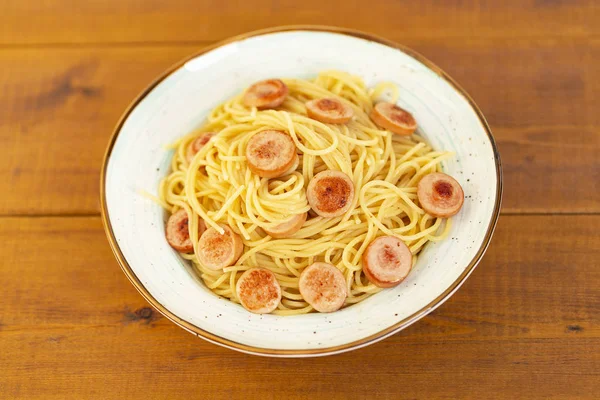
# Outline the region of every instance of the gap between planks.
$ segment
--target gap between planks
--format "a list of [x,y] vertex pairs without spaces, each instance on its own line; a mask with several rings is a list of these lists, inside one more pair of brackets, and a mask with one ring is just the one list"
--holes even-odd
[[[51,42],[45,43],[41,42],[35,43],[0,43],[0,51],[5,50],[47,49],[112,48],[119,48],[142,47],[197,46],[204,47],[239,35],[232,35],[214,40],[175,40],[155,41],[93,42]],[[600,35],[590,34],[570,35],[541,35],[521,36],[514,38],[499,36],[493,36],[477,37],[461,35],[453,36],[436,37],[426,36],[411,36],[399,38],[398,37],[373,34],[398,43],[416,43],[420,42],[427,43],[435,43],[446,42],[449,40],[461,40],[486,43],[491,42],[497,43],[502,41],[509,42],[521,41],[542,42],[548,43],[552,42],[559,43],[586,42],[600,40]]]
[[[29,214],[20,213],[14,214],[0,214],[0,219],[5,218],[80,218],[101,217],[101,213],[97,212],[81,213],[45,213],[35,214],[37,213]],[[516,212],[518,211],[508,211],[506,212],[501,212],[499,216],[587,216],[600,216],[600,212],[596,211],[578,211],[574,212],[566,211],[556,211],[550,212],[538,211]]]

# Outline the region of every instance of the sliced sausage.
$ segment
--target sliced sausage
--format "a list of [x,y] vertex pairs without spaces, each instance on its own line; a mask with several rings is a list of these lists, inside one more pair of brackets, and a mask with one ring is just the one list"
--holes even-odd
[[243,273],[236,285],[236,291],[238,299],[244,308],[251,312],[259,314],[269,313],[275,310],[280,302],[282,295],[280,286],[273,272],[267,269],[261,268],[251,268]]
[[400,135],[410,135],[417,129],[417,124],[412,114],[394,104],[385,102],[377,103],[371,112],[370,117],[375,124],[384,129]]
[[347,290],[345,278],[339,269],[332,265],[324,262],[316,262],[308,267],[301,273],[299,281],[299,291],[303,298],[316,310],[320,312],[332,312],[341,308],[344,303],[347,296]]
[[285,222],[271,228],[263,228],[266,233],[270,236],[277,239],[282,238],[286,238],[291,236],[301,229],[303,225],[307,218],[307,212],[301,214],[297,214]]
[[[193,251],[193,245],[189,233],[189,218],[185,209],[180,209],[169,217],[166,226],[166,238],[170,246],[176,250],[183,253],[189,253]],[[204,221],[199,218],[198,229],[198,235],[201,236],[204,232],[206,228]]]
[[354,185],[349,176],[342,172],[338,171],[327,170],[321,172],[314,176],[307,186],[307,199],[311,207],[319,216],[326,217],[334,217],[344,214],[351,206],[354,196]]
[[193,158],[202,148],[216,133],[211,132],[203,133],[195,139],[188,145],[186,153],[186,159],[188,163],[192,163],[191,162]]
[[417,195],[421,207],[429,214],[435,217],[447,218],[458,213],[462,206],[464,201],[464,193],[462,187],[455,179],[448,175],[443,173],[431,173],[422,178],[418,185]]
[[404,242],[397,238],[392,236],[382,236],[371,242],[363,254],[363,271],[369,281],[379,287],[386,288],[392,287],[397,285],[407,277],[412,267],[412,254]]
[[197,257],[200,263],[205,267],[212,270],[219,270],[232,265],[239,259],[243,252],[243,243],[241,237],[230,229],[228,225],[219,225],[224,229],[224,233],[220,234],[215,228],[211,227],[206,230],[202,235],[198,243],[198,252]]
[[334,98],[325,98],[319,99],[312,100],[306,103],[305,104],[308,116],[311,118],[321,122],[335,124],[344,124],[349,121],[350,121],[354,114],[352,108],[338,100]]
[[264,109],[275,108],[281,105],[284,101],[288,93],[288,88],[280,79],[270,79],[255,83],[247,89],[243,97],[243,103],[249,107],[256,107],[259,109]]
[[273,130],[265,130],[254,135],[248,142],[245,153],[249,169],[254,173],[262,177],[269,178],[274,178],[284,175],[294,164],[297,159],[296,149],[295,145],[290,136],[281,131]]

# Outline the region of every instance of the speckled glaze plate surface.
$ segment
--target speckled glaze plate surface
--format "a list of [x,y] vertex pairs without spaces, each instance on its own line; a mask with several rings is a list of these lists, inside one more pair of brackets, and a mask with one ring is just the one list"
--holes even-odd
[[[358,32],[326,27],[285,27],[247,34],[219,43],[178,64],[166,72],[135,100],[119,122],[107,149],[101,183],[101,196],[103,219],[109,241],[122,268],[133,284],[152,305],[175,323],[202,338],[233,349],[255,354],[278,356],[308,356],[332,354],[358,348],[380,340],[414,323],[448,299],[472,272],[489,243],[499,212],[502,188],[500,161],[491,132],[481,113],[464,91],[436,66],[415,52],[380,38]],[[436,148],[456,152],[456,157],[442,166],[462,184],[466,197],[464,207],[454,219],[450,237],[442,242],[427,245],[409,277],[399,286],[379,293],[360,303],[330,314],[312,314],[287,317],[251,314],[240,306],[214,296],[165,240],[164,229],[165,214],[160,207],[141,195],[141,191],[155,193],[159,182],[167,173],[172,154],[163,147],[197,127],[212,108],[256,81],[273,77],[313,77],[323,69],[339,69],[361,76],[369,86],[384,80],[394,82],[400,89],[399,105],[413,113],[419,125],[418,131]]]

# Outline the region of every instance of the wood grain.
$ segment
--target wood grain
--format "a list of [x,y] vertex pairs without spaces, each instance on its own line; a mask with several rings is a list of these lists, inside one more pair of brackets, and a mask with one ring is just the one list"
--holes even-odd
[[540,37],[574,38],[600,33],[598,21],[598,3],[592,0],[517,0],[495,1],[488,0],[402,1],[372,0],[368,2],[361,0],[346,0],[342,2],[314,0],[294,1],[265,0],[243,1],[175,0],[166,2],[158,0],[136,0],[89,2],[69,2],[62,0],[46,0],[42,2],[29,2],[18,0],[4,1],[0,18],[0,44],[13,45],[17,44],[104,43],[211,41],[257,29],[288,24],[321,24],[339,26],[349,26],[404,41],[410,38],[425,38],[440,39],[477,37],[490,39],[505,38]]
[[[0,198],[0,214],[93,214],[99,212],[98,191],[99,169],[106,144],[115,124],[127,106],[143,88],[171,64],[199,49],[193,45],[114,48],[18,49],[0,51],[0,139],[5,151],[0,159],[0,192],[6,194]],[[600,70],[600,42],[582,41],[571,43],[549,40],[499,41],[493,45],[479,40],[448,40],[442,44],[414,41],[410,44],[446,70],[467,89],[486,115],[496,136],[504,163],[505,183],[504,212],[600,212],[600,204],[596,192],[588,190],[600,182],[600,165],[597,161],[600,144],[600,119],[595,100],[599,94]]]
[[116,123],[130,102],[161,72],[194,49],[186,47],[157,47],[148,49],[41,50],[21,50],[0,51],[0,119],[0,140],[3,147],[0,159],[0,191],[5,194],[0,201],[0,214],[74,214],[99,212],[99,180],[103,154]]
[[[288,1],[136,0],[76,2],[60,0],[27,1],[4,0],[0,14],[0,285],[0,399],[167,399],[178,398],[243,399],[360,398],[395,399],[599,399],[600,395],[600,227],[600,112],[600,2],[592,0],[454,0]],[[449,73],[471,94],[489,120],[503,158],[505,191],[502,215],[489,251],[467,282],[447,303],[406,330],[370,347],[331,357],[294,360],[248,356],[207,343],[182,330],[150,308],[120,270],[107,243],[99,217],[98,184],[102,155],[116,121],[135,96],[167,67],[211,42],[251,30],[279,25],[308,23],[346,26],[381,35],[418,50]]]
[[463,287],[444,305],[429,316],[400,333],[377,344],[347,354],[303,360],[271,359],[245,355],[202,341],[179,328],[150,309],[121,272],[105,240],[99,217],[0,218],[0,281],[3,285],[3,300],[0,305],[0,398],[23,399],[101,398],[194,398],[206,393],[207,398],[281,399],[319,398],[346,399],[351,397],[389,399],[396,398],[507,398],[595,399],[600,391],[600,301],[598,290],[600,271],[594,261],[600,256],[599,216],[503,216],[487,255]]

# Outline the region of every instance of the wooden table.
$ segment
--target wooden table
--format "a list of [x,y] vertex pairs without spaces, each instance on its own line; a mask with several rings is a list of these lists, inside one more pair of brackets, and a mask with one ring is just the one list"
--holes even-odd
[[[233,1],[229,2],[134,0],[92,2],[4,0],[0,14],[0,176],[0,399],[118,399],[203,398],[284,399],[411,398],[507,398],[600,398],[600,6],[596,0],[426,1]],[[159,73],[183,57],[216,40],[257,28],[294,23],[332,24],[366,30],[408,45],[434,61],[464,86],[482,108],[496,136],[504,164],[505,192],[502,215],[487,255],[460,291],[434,313],[393,337],[363,349],[337,356],[298,360],[248,356],[207,343],[178,328],[149,307],[120,270],[107,244],[99,215],[99,174],[102,156],[115,123],[130,101]]]

